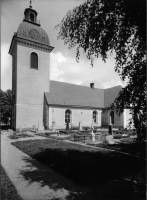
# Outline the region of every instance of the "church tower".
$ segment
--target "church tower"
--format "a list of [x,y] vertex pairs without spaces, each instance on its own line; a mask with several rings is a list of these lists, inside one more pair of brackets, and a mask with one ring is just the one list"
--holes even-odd
[[17,31],[14,35],[11,42],[9,53],[12,57],[12,95],[13,101],[12,99],[13,104],[12,113],[12,126],[15,130],[20,127],[25,128],[39,127],[39,129],[44,129],[43,120],[43,110],[44,96],[44,92],[50,92],[50,83],[49,79],[50,67],[50,52],[54,49],[50,45],[49,39],[47,33],[42,29],[40,24],[37,20],[37,12],[33,9],[32,9],[31,0],[29,8],[26,8],[24,12],[24,17],[23,21],[19,26]]

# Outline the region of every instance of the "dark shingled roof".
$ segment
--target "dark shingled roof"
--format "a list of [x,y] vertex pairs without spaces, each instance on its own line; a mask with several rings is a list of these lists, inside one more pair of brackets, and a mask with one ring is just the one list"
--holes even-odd
[[[96,108],[101,108],[108,107],[114,100],[117,96],[121,86],[117,86],[112,88],[106,89],[101,89],[95,88],[93,89],[90,87],[78,85],[66,83],[64,82],[50,81],[50,93],[45,93],[46,98],[48,105],[53,105],[68,106]],[[104,96],[105,93],[105,98]]]
[[116,96],[117,98],[120,91],[122,88],[123,87],[119,85],[111,88],[108,88],[104,90],[104,107],[109,107],[111,103],[112,104],[113,103],[116,98]]
[[104,93],[103,89],[93,89],[89,87],[85,86],[71,84],[63,82],[51,81],[50,82],[50,93],[45,93],[46,98],[49,105],[54,105],[71,106],[90,107],[104,107]]

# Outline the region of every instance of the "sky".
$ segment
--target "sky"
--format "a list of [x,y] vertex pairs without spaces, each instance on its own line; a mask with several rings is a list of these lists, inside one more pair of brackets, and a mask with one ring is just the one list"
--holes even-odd
[[[76,49],[71,49],[69,50],[67,45],[64,45],[64,40],[57,40],[58,31],[54,29],[56,25],[59,24],[68,11],[85,2],[85,0],[32,0],[32,8],[38,12],[37,20],[40,20],[41,26],[46,32],[49,35],[50,45],[54,47],[53,51],[50,54],[50,79],[53,80],[75,84],[81,85],[88,86],[93,82],[96,88],[107,88],[119,85],[126,86],[120,79],[118,74],[114,70],[115,62],[114,55],[108,57],[106,63],[100,59],[102,58],[95,59],[93,68],[91,67],[90,62],[85,55],[82,55],[79,62],[76,61]],[[14,32],[17,32],[18,26],[23,20],[24,14],[24,10],[29,7],[30,0],[1,0],[1,89],[5,91],[12,88],[12,60],[11,55],[8,54],[11,42]]]

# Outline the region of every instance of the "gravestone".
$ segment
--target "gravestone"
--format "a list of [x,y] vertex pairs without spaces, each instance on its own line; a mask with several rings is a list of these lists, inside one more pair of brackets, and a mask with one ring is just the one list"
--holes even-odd
[[33,131],[36,131],[36,126],[34,124],[32,128],[33,128]]
[[52,130],[55,130],[56,128],[56,124],[54,120],[52,123]]
[[111,136],[113,133],[113,129],[112,124],[109,124],[109,131],[108,131]]
[[94,128],[92,126],[92,133],[91,131],[92,137],[92,141],[95,142],[95,133],[93,132]]
[[111,115],[110,117],[110,121],[108,129],[109,129],[108,132],[110,135],[113,135],[113,129],[111,121]]
[[19,134],[23,133],[22,132],[22,129],[20,125],[19,130]]
[[95,133],[93,132],[94,130],[93,123],[94,125],[94,119],[92,119],[92,127],[91,125],[92,131],[91,133],[92,137],[92,141],[95,142]]
[[82,131],[82,122],[80,120],[79,125],[79,131]]

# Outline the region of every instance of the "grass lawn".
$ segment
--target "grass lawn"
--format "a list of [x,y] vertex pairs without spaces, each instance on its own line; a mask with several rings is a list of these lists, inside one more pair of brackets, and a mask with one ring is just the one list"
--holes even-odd
[[117,152],[112,152],[107,150],[99,149],[95,149],[87,146],[83,146],[76,144],[68,143],[64,141],[50,140],[33,140],[29,141],[20,141],[11,143],[21,150],[45,165],[51,169],[65,177],[81,187],[86,188],[87,192],[87,199],[91,200],[92,199],[139,199],[137,200],[145,199],[145,194],[146,190],[145,186],[146,176],[146,163],[143,159],[121,154]]
[[8,177],[5,171],[2,166],[0,166],[1,176],[1,200],[22,200],[22,198],[18,195],[17,191],[12,183]]
[[119,151],[132,154],[138,156],[140,156],[146,158],[146,144],[144,143],[139,144],[137,143],[124,143],[120,142],[122,143],[117,144],[119,143],[114,144],[102,143],[95,145],[92,146],[102,147],[105,148]]
[[[123,142],[112,144],[110,144],[105,142],[97,144],[95,144],[89,143],[89,138],[86,139],[88,140],[84,141],[89,144],[91,146],[95,146],[104,148],[109,149],[110,149],[123,152],[132,154],[138,156],[140,156],[146,158],[146,144],[145,142],[140,144],[138,143],[133,143],[131,138],[131,142],[129,142],[129,138],[126,138],[121,141]],[[50,133],[46,134],[45,133],[41,133],[39,134],[35,134],[37,135],[49,138],[53,138],[57,140],[67,140],[74,141],[74,133],[70,133],[70,136],[67,138],[66,136],[65,138],[59,137],[54,137],[49,135],[51,135]],[[82,142],[84,143],[83,137],[81,141]]]

